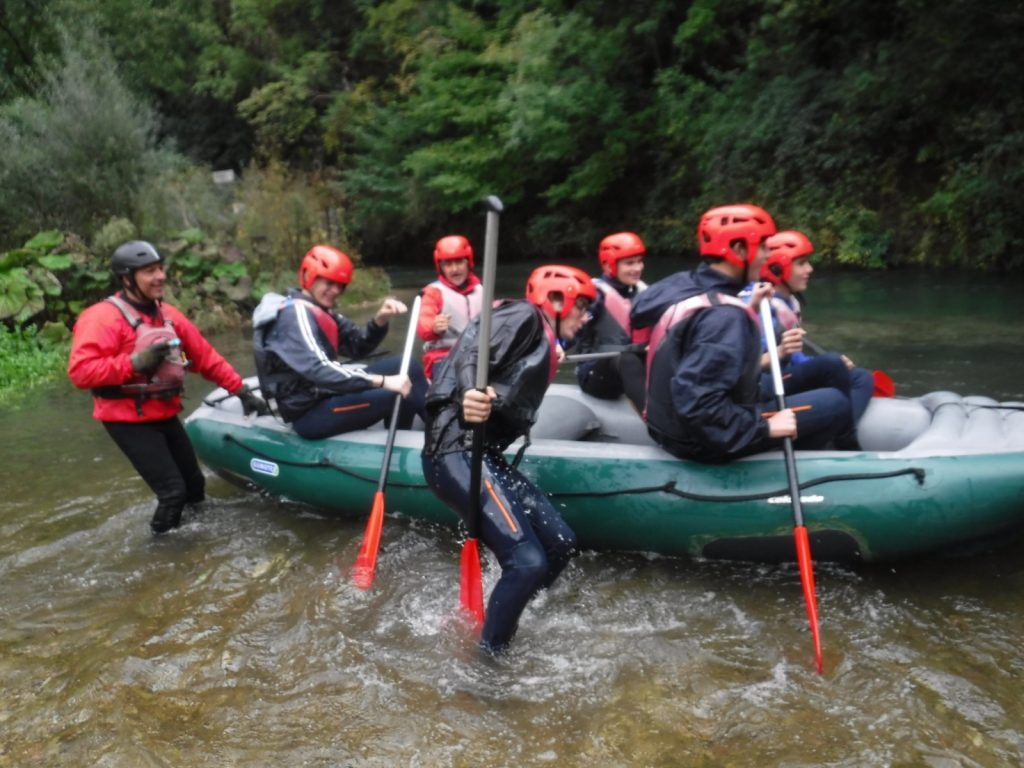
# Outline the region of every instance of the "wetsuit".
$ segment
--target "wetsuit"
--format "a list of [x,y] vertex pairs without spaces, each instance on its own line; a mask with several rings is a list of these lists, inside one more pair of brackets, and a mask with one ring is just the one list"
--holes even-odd
[[[484,428],[485,443],[480,500],[481,514],[479,537],[495,554],[503,571],[488,601],[481,641],[483,648],[497,652],[506,647],[515,634],[521,613],[534,593],[551,585],[577,551],[575,535],[542,491],[507,462],[503,452],[512,442],[529,431],[556,367],[554,334],[540,309],[525,301],[503,302],[493,313],[490,349],[490,384],[498,394]],[[465,391],[475,387],[479,319],[472,322],[441,365],[427,398],[426,438],[422,456],[424,474],[433,492],[467,522],[474,507],[469,496],[472,426],[462,420],[462,398]]]
[[[79,388],[92,390],[94,397],[93,417],[102,422],[112,438],[157,497],[158,505],[151,522],[153,532],[160,533],[178,526],[185,503],[197,503],[204,499],[205,481],[191,444],[177,416],[181,409],[180,390],[157,392],[147,396],[139,384],[141,377],[132,369],[131,356],[136,347],[137,331],[114,302],[104,300],[84,310],[75,324],[68,369],[70,380]],[[177,309],[165,303],[133,303],[120,293],[116,297],[126,304],[143,326],[162,327],[169,322],[181,344],[180,348],[189,361],[189,369],[231,392],[237,392],[243,384],[240,375],[206,340],[195,326]]]
[[[482,286],[477,276],[471,273],[460,287],[455,285],[442,275],[435,281],[424,288],[417,330],[418,335],[424,342],[423,368],[428,380],[433,378],[433,369],[447,354],[469,322],[480,313],[483,294]],[[432,331],[437,314],[448,314],[449,322],[447,330],[439,336]]]
[[[706,295],[716,300],[707,302],[713,305],[689,315],[686,320],[673,325],[659,341],[653,338],[648,354],[648,380],[646,419],[650,435],[668,451],[681,458],[707,462],[722,462],[780,446],[782,439],[772,439],[763,413],[774,405],[763,402],[759,389],[760,369],[760,330],[755,318],[733,298],[744,286],[704,262],[693,272],[678,273],[654,284],[637,298],[631,317],[633,327],[653,327],[667,312],[685,300]],[[850,402],[844,393],[834,388],[820,388],[794,396],[786,404],[795,410],[798,428],[797,448],[825,448],[836,436],[851,431]]]
[[[646,329],[636,331],[630,326],[629,313],[637,295],[647,287],[643,282],[628,287],[613,277],[607,275],[593,280],[598,289],[598,298],[590,307],[591,318],[583,327],[577,337],[577,352],[584,353],[611,351],[633,344],[647,343],[649,335]],[[639,412],[643,410],[645,398],[644,379],[644,358],[642,354],[626,352],[614,357],[580,363],[576,368],[577,380],[582,391],[592,396],[604,399],[615,399],[625,393]]]
[[[320,307],[298,289],[292,289],[287,296],[271,293],[264,296],[254,313],[254,351],[262,395],[275,400],[281,416],[304,438],[317,439],[365,428],[383,419],[389,420],[396,393],[375,386],[378,376],[400,373],[401,356],[389,355],[369,365],[343,364],[337,361],[340,354],[355,358],[365,357],[375,349],[387,334],[388,326],[378,326],[373,319],[361,326],[337,313]],[[409,428],[416,414],[422,415],[427,384],[420,365],[410,360],[409,375],[413,388],[400,407],[399,428]]]

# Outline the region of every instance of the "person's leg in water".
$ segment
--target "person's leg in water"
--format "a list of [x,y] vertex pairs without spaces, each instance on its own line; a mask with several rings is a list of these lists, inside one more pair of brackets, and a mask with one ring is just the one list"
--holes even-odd
[[157,506],[150,524],[154,534],[161,534],[180,525],[182,511],[186,503],[203,500],[205,482],[188,438],[179,420],[175,418],[151,422],[102,422],[107,431],[138,473],[157,496]]
[[[533,486],[522,474],[510,467],[500,454],[487,451],[485,455],[481,495],[482,511],[480,538],[495,554],[502,568],[502,574],[489,597],[481,637],[481,646],[487,653],[498,653],[506,649],[516,632],[521,614],[536,592],[551,585],[577,550],[575,534],[562,519],[545,495]],[[435,493],[465,519],[471,509],[468,496],[470,467],[468,451],[423,460],[425,476]]]

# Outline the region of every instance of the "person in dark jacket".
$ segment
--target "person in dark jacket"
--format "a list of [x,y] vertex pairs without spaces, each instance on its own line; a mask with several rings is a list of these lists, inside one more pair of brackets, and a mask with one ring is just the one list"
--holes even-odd
[[788,399],[788,409],[771,413],[760,395],[760,328],[756,313],[761,300],[771,296],[771,284],[758,283],[749,306],[736,297],[748,280],[757,280],[766,254],[765,240],[776,231],[774,223],[766,211],[750,204],[718,207],[705,213],[698,228],[699,251],[704,260],[695,271],[673,275],[653,285],[636,299],[631,317],[633,326],[653,328],[648,354],[646,423],[651,436],[668,451],[681,458],[713,463],[726,461],[780,446],[783,437],[793,437],[798,448],[825,448],[835,437],[852,430],[848,396],[833,387],[811,390]]
[[[650,329],[632,329],[629,316],[634,300],[647,286],[642,279],[646,249],[639,236],[631,232],[619,232],[607,236],[600,242],[598,255],[603,274],[594,280],[599,295],[591,310],[591,316],[579,334],[575,346],[581,354],[612,351],[633,345],[647,344]],[[598,398],[614,400],[625,393],[639,413],[644,408],[644,353],[626,351],[613,357],[582,362],[575,369],[581,391]]]
[[68,367],[69,378],[76,387],[93,391],[95,416],[157,497],[157,506],[149,526],[159,535],[179,526],[185,505],[202,502],[205,494],[205,479],[179,416],[185,368],[182,352],[188,357],[189,369],[239,397],[246,413],[266,411],[266,404],[245,385],[239,375],[179,310],[163,301],[166,276],[164,258],[150,242],[129,241],[116,248],[111,258],[111,270],[122,290],[84,310],[76,321]]
[[317,439],[365,428],[390,417],[396,392],[403,397],[398,427],[409,428],[417,414],[422,415],[427,384],[418,361],[411,360],[408,375],[400,375],[401,356],[389,355],[368,365],[340,363],[339,354],[358,359],[369,355],[387,335],[389,318],[407,311],[405,304],[393,298],[386,298],[373,318],[363,327],[335,312],[333,306],[351,281],[354,266],[346,254],[330,246],[316,245],[304,256],[299,271],[299,287],[282,296],[271,292],[264,296],[254,313],[254,352],[262,395],[275,401],[280,415],[302,438]]
[[489,598],[480,646],[491,654],[505,649],[515,634],[521,614],[533,594],[551,585],[577,551],[575,535],[543,492],[508,462],[503,453],[514,440],[528,433],[563,353],[557,340],[571,341],[582,326],[588,307],[597,295],[589,275],[576,268],[553,265],[536,268],[527,281],[526,301],[506,301],[494,308],[489,344],[489,385],[483,393],[475,388],[480,323],[478,318],[472,322],[440,365],[427,398],[426,438],[422,456],[424,474],[433,492],[467,522],[477,506],[469,497],[473,425],[483,423],[485,439],[480,505],[480,538],[496,556],[503,572]]
[[[847,356],[832,352],[808,355],[804,351],[801,303],[814,269],[809,259],[814,251],[811,241],[803,233],[791,230],[775,233],[766,242],[768,253],[761,270],[760,279],[775,286],[771,301],[773,331],[776,337],[782,370],[784,388],[787,396],[822,387],[833,387],[845,393],[850,401],[853,425],[857,424],[867,407],[875,387],[871,371],[856,367]],[[773,392],[768,353],[763,351],[761,389],[763,398],[771,399]],[[859,449],[855,433],[836,437],[836,447],[842,449]],[[750,297],[756,284],[752,283],[740,294],[740,298]],[[762,351],[767,348],[762,328]]]

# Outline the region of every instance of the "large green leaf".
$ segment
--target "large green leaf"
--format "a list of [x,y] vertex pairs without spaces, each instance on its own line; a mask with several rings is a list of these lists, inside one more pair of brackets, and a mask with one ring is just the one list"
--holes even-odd
[[43,290],[32,278],[26,269],[19,267],[0,275],[0,320],[12,319],[19,324],[45,309],[45,300]]
[[49,270],[56,271],[67,269],[71,267],[74,263],[72,256],[68,254],[48,254],[37,259],[38,264]]
[[37,234],[26,243],[24,247],[28,249],[47,252],[51,251],[64,242],[64,236],[62,232],[58,230],[48,230]]

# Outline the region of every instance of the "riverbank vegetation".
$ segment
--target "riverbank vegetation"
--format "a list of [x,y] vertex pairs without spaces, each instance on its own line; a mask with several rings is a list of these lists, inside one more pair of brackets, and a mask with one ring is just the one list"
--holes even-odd
[[[653,256],[691,261],[694,221],[708,205],[750,200],[770,209],[781,226],[806,230],[817,246],[819,262],[866,268],[947,267],[1001,271],[1024,267],[1024,218],[1018,214],[1018,190],[1024,187],[1024,97],[1017,43],[1024,33],[1024,11],[1019,1],[809,0],[643,0],[633,3],[490,0],[237,0],[233,3],[111,0],[8,0],[0,35],[0,318],[11,331],[69,322],[82,303],[104,293],[105,261],[118,238],[141,237],[155,241],[176,260],[175,298],[207,325],[236,320],[267,285],[286,285],[298,257],[314,241],[334,242],[367,266],[428,262],[431,242],[452,230],[482,241],[481,198],[497,192],[508,206],[501,232],[503,253],[522,259],[581,259],[608,230],[630,229],[642,234]],[[58,245],[24,244],[60,236]]]

